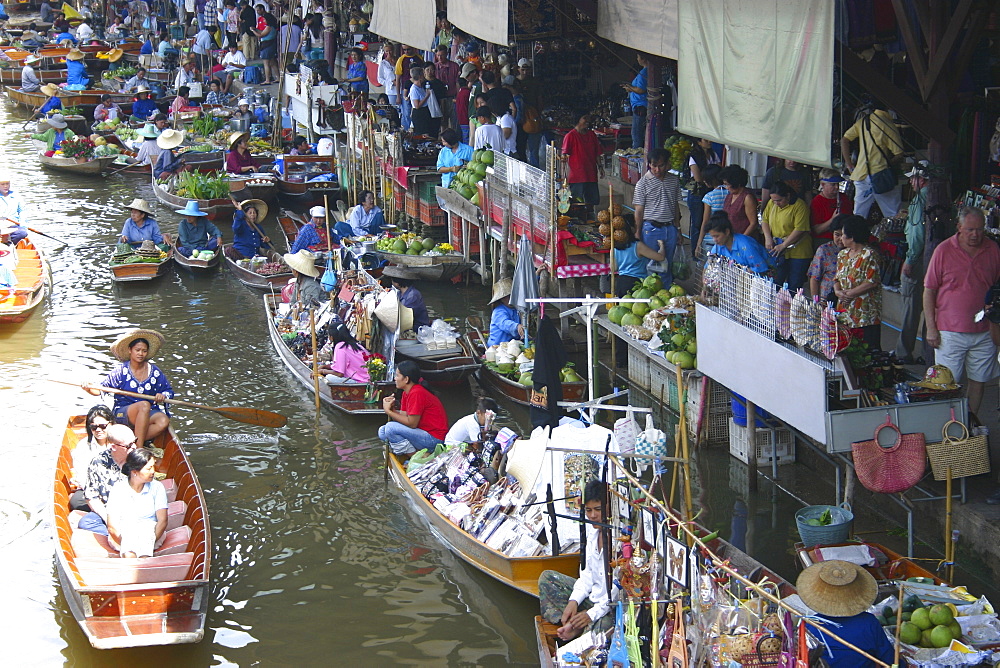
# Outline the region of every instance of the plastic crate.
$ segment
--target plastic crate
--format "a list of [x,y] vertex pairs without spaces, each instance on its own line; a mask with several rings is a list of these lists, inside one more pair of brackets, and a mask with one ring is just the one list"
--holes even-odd
[[419,200],[409,191],[405,191],[405,214],[414,218],[419,218]]
[[[776,456],[778,465],[794,463],[795,459],[795,450],[794,439],[791,431],[784,429],[757,429],[756,434],[756,452],[757,466],[771,466],[772,458]],[[749,464],[749,429],[738,425],[731,417],[729,423],[729,432],[730,454],[742,462]],[[772,442],[772,438],[776,441],[776,445]]]
[[458,251],[464,253],[466,248],[467,243],[470,256],[479,254],[480,250],[480,246],[478,230],[475,225],[468,224],[469,238],[467,242],[464,233],[465,224],[460,216],[444,214],[450,218],[450,230],[449,239],[452,246]]
[[490,216],[493,221],[499,225],[502,225],[504,220],[505,210],[498,202],[491,200],[490,203]]
[[419,203],[419,219],[426,224],[430,226],[443,226],[447,224],[447,214],[435,202],[431,203],[421,200]]
[[[710,445],[719,445],[725,443],[729,440],[731,417],[728,405],[724,411],[712,411],[706,417],[703,429],[707,429],[707,443]],[[692,425],[692,430],[697,428],[696,420]]]
[[405,209],[405,190],[397,184],[393,183],[393,196],[394,206],[396,211],[401,211]]
[[424,179],[416,181],[418,197],[420,201],[432,204],[436,204],[436,187],[441,184],[439,177],[432,180]]

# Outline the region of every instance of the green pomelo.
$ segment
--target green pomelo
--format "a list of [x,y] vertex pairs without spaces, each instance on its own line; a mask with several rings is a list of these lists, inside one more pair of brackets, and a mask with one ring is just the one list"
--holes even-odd
[[628,313],[623,316],[621,323],[622,326],[629,326],[627,325],[639,326],[643,323],[640,317],[632,313]]

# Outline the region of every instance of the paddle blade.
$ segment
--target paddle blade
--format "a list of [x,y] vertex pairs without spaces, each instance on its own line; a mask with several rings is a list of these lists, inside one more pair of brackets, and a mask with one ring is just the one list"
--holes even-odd
[[287,417],[277,413],[249,407],[220,407],[209,409],[223,416],[236,421],[266,427],[283,427],[287,422]]

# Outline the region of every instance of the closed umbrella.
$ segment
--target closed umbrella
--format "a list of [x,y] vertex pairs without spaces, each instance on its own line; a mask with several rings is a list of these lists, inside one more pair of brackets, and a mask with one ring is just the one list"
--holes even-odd
[[528,302],[529,299],[539,299],[539,288],[537,275],[534,267],[532,241],[526,236],[522,236],[519,241],[517,262],[514,271],[512,288],[510,298],[510,304],[520,313],[525,332],[525,344],[527,345],[529,337],[528,332],[528,314],[537,308],[537,304]]

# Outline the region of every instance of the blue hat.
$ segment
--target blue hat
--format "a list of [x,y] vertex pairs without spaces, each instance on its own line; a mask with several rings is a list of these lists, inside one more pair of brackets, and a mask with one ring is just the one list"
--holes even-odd
[[208,214],[200,209],[197,201],[193,200],[189,200],[187,203],[185,208],[180,210],[175,210],[175,213],[181,214],[185,216],[208,216]]

